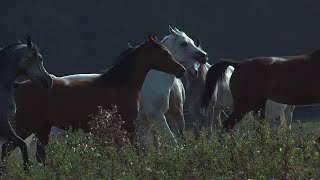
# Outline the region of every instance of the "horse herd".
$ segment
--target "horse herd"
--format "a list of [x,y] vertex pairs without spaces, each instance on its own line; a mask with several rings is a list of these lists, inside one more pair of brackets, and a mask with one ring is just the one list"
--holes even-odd
[[[222,126],[227,129],[232,129],[242,118],[248,112],[260,113],[260,118],[265,118],[272,123],[281,113],[284,120],[291,121],[294,105],[320,103],[319,85],[320,73],[316,70],[320,62],[320,49],[304,55],[283,57],[261,57],[241,61],[223,60],[211,66],[208,62],[208,55],[200,46],[200,41],[195,42],[182,31],[169,27],[170,34],[159,41],[154,37],[149,36],[146,42],[134,47],[130,46],[120,54],[113,65],[101,74],[78,74],[59,77],[48,74],[43,66],[43,60],[36,45],[28,37],[26,45],[20,42],[8,46],[0,50],[1,65],[0,82],[0,111],[1,115],[0,124],[0,136],[7,141],[2,147],[2,158],[17,145],[21,149],[24,161],[24,168],[28,169],[30,165],[26,143],[22,140],[34,133],[38,139],[36,155],[38,162],[44,163],[45,159],[45,147],[48,143],[50,133],[53,127],[65,130],[72,126],[72,130],[81,129],[85,132],[89,132],[90,114],[97,112],[98,105],[106,109],[115,104],[124,123],[122,127],[128,133],[131,143],[138,144],[141,149],[145,148],[147,138],[154,127],[158,128],[169,136],[171,144],[176,145],[176,137],[183,135],[185,128],[183,112],[183,106],[186,99],[189,103],[189,109],[194,123],[195,135],[199,137],[199,131],[203,124],[207,122],[208,138],[212,137],[212,128]],[[221,111],[229,107],[232,113],[228,119],[222,123],[219,117]],[[19,75],[24,75],[31,79],[20,83],[15,83],[15,78]],[[185,73],[187,77],[187,85],[186,92],[180,79]],[[14,120],[16,125],[15,132],[9,122]]]

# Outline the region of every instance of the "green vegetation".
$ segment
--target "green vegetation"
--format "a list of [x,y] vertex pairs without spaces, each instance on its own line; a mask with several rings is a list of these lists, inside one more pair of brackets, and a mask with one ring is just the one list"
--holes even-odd
[[86,136],[81,132],[68,132],[66,137],[53,139],[47,148],[48,158],[45,166],[34,163],[30,172],[26,173],[21,169],[22,160],[20,155],[11,155],[6,161],[7,167],[1,176],[8,179],[320,179],[320,145],[315,143],[312,132],[302,125],[297,124],[290,130],[284,126],[280,127],[271,135],[268,125],[260,122],[248,114],[242,126],[241,131],[237,130],[231,134],[217,132],[211,141],[207,141],[204,132],[201,140],[195,140],[192,133],[187,133],[185,137],[179,140],[179,147],[168,145],[166,137],[160,137],[161,145],[158,149],[151,148],[145,153],[139,153],[130,145],[125,137],[125,133],[119,130],[121,123],[118,116],[114,115],[114,111],[105,111],[100,109],[99,114],[93,117],[94,121],[92,126],[94,133]]

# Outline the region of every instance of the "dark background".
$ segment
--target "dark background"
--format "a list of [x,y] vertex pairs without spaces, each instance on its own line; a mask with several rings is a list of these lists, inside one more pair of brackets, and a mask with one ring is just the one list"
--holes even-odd
[[2,0],[0,8],[0,45],[5,45],[19,39],[23,40],[29,32],[45,58],[45,64],[48,71],[56,75],[64,75],[68,74],[98,72],[111,65],[118,54],[127,47],[127,43],[141,42],[145,40],[148,34],[156,33],[161,38],[168,33],[168,24],[175,26],[184,31],[193,38],[199,37],[202,41],[205,50],[209,53],[211,63],[218,57],[239,59],[257,56],[273,56],[301,54],[312,50],[320,46],[320,1],[314,0],[202,0],[172,0],[152,1],[116,0],[112,1],[102,0],[91,1],[69,0],[42,1],[38,0],[19,1],[15,0],[6,1]]

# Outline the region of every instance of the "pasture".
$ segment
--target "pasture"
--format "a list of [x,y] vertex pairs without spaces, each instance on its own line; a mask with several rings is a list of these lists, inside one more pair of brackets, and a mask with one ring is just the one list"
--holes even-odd
[[[1,7],[0,76],[0,139],[4,143],[1,148],[0,179],[295,179],[320,179],[320,70],[319,25],[318,21],[320,1],[228,1],[166,1],[150,2],[126,1],[80,2],[71,0],[33,3],[3,2]],[[25,43],[17,40],[27,34],[31,34],[35,41],[28,36]],[[18,42],[8,44],[8,40]]]
[[138,155],[136,150],[130,144],[125,137],[127,133],[120,131],[121,123],[113,111],[107,111],[101,110],[98,115],[93,116],[94,120],[91,126],[95,134],[84,136],[82,131],[72,133],[70,130],[65,137],[55,138],[50,142],[47,148],[48,156],[47,164],[45,166],[37,164],[34,155],[34,147],[29,153],[32,158],[33,168],[27,173],[21,170],[21,159],[19,155],[12,155],[6,159],[7,167],[2,170],[1,178],[12,179],[317,179],[320,175],[320,146],[314,142],[315,132],[320,126],[319,122],[294,124],[290,131],[285,125],[279,127],[274,135],[270,135],[270,130],[267,123],[261,123],[251,115],[246,116],[244,121],[239,124],[233,134],[226,133],[221,135],[215,130],[211,141],[207,141],[204,130],[200,139],[196,141],[192,132],[187,131],[186,136],[178,141],[178,147],[170,146],[168,137],[160,137],[161,144],[159,149],[152,148],[145,154]]

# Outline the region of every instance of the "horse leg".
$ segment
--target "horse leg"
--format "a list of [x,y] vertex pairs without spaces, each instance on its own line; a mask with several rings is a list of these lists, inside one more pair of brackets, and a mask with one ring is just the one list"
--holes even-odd
[[154,114],[150,117],[156,122],[156,125],[159,125],[159,128],[164,131],[167,136],[169,137],[170,141],[170,143],[176,146],[177,144],[177,142],[172,132],[169,127],[165,117],[163,113],[156,113],[158,114]]
[[261,105],[257,106],[255,106],[257,107],[253,109],[253,115],[260,120],[263,120],[265,117],[265,104],[264,106],[262,102]]
[[[27,171],[30,167],[30,162],[28,154],[27,149],[26,143],[19,137],[13,129],[9,121],[7,121],[0,124],[0,126],[1,131],[0,132],[0,136],[7,140],[11,141],[19,146],[20,150],[21,150],[24,163],[23,163],[25,171],[26,169]],[[6,152],[6,145],[4,148]]]
[[152,127],[150,132],[152,136],[151,139],[152,137],[153,144],[156,149],[159,149],[160,145],[160,140],[156,130],[153,128]]
[[192,120],[193,119],[194,134],[196,139],[199,139],[200,137],[200,129],[201,131],[200,126],[201,128],[200,123],[200,119],[201,115],[199,114],[195,115],[197,116],[193,116]]
[[[270,108],[269,110],[267,105],[266,107],[265,112],[265,118],[266,120],[269,124],[271,131],[275,131],[277,126],[277,122],[276,117],[275,117],[273,112],[270,112]],[[282,112],[280,112],[280,119],[282,115]],[[272,133],[273,135],[273,132]]]
[[49,137],[51,129],[51,126],[49,125],[47,125],[42,127],[37,131],[36,131],[35,135],[38,139],[37,146],[36,154],[36,158],[39,163],[45,163],[46,159],[45,146],[47,146],[49,141]]
[[185,129],[185,121],[184,117],[183,112],[179,111],[171,111],[170,113],[166,113],[165,116],[167,120],[169,126],[176,136],[179,137],[183,136]]
[[214,110],[213,113],[214,122],[213,120],[213,126],[217,128],[220,127],[221,127],[222,124],[221,115],[222,110]]
[[138,147],[139,145],[139,151],[143,151],[142,152],[146,150],[146,141],[152,127],[152,124],[151,124],[149,119],[145,116],[142,117],[141,114],[138,118],[139,126],[138,136],[139,140]]
[[234,127],[237,123],[241,121],[245,114],[246,114],[252,110],[256,110],[250,105],[241,103],[241,102],[234,100],[233,109],[233,111],[226,121],[223,122],[223,128],[229,131],[234,128]]
[[259,111],[258,118],[261,120],[265,120],[265,110],[266,104],[265,106],[266,102],[265,100],[262,104],[261,102],[261,106],[259,106]]
[[[9,141],[7,142],[2,145],[2,156],[1,158],[3,162],[4,158],[8,156],[18,145],[19,144],[17,144],[12,141]],[[18,129],[16,129],[15,133],[20,135],[18,136],[23,139],[27,139],[29,135],[33,134],[30,132],[23,132]]]
[[176,119],[174,119],[174,116],[171,111],[170,114],[168,111],[165,115],[167,122],[169,126],[169,127],[174,134],[175,136],[179,136],[179,130],[178,125],[176,121]]
[[4,160],[4,158],[10,155],[10,154],[17,146],[18,145],[12,142],[14,141],[9,141],[7,142],[2,145],[2,154],[1,158],[3,162]]
[[[275,131],[279,123],[276,119],[276,118],[280,116],[280,121],[282,121],[284,115],[283,111],[284,112],[287,106],[287,105],[279,103],[274,102],[270,100],[267,100],[265,110],[265,114],[266,120],[267,120],[272,131]],[[272,133],[273,135],[273,132]]]
[[284,118],[286,122],[289,126],[289,129],[291,129],[292,122],[293,116],[293,112],[295,108],[295,106],[293,105],[287,105],[287,106],[283,113],[284,113]]
[[228,132],[233,129],[236,124],[243,118],[244,114],[240,112],[234,111],[234,113],[233,111],[227,120],[223,122],[223,128],[227,130]]
[[175,119],[178,126],[179,132],[179,137],[183,137],[185,130],[185,121],[183,111],[179,111],[181,112],[177,112],[175,117],[176,117]]
[[207,111],[205,115],[205,117],[207,124],[207,138],[208,140],[211,139],[212,135],[212,128],[215,121],[215,110],[214,112],[213,108],[209,108],[211,109]]

